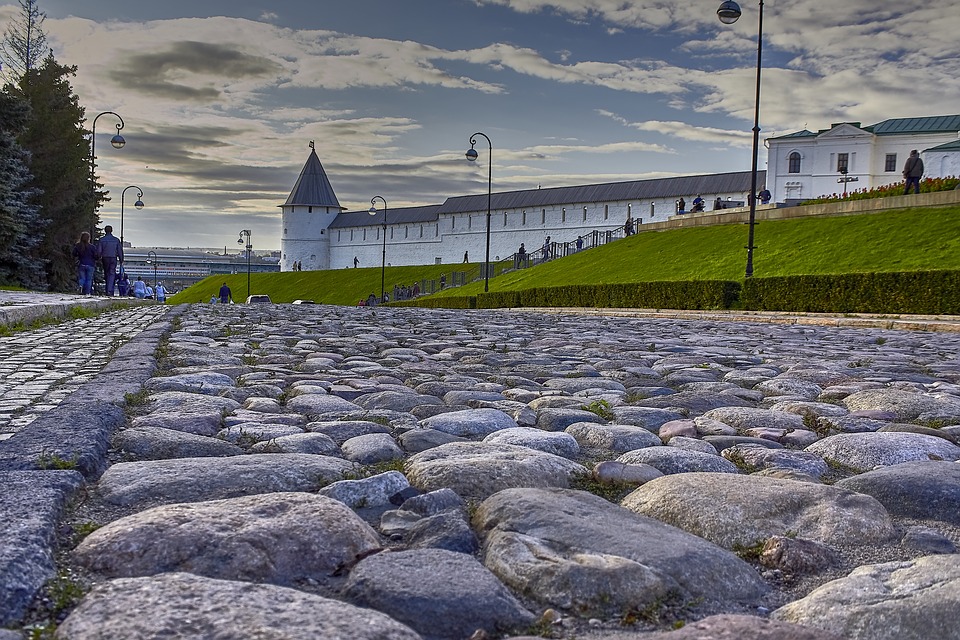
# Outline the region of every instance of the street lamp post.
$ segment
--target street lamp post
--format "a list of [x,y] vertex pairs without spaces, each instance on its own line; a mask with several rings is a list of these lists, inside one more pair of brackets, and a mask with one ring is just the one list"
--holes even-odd
[[384,301],[385,287],[386,242],[387,228],[387,210],[388,208],[386,200],[381,196],[377,195],[371,199],[371,208],[367,211],[372,216],[378,214],[374,203],[378,199],[382,201],[384,205],[383,212],[383,243],[382,258],[381,281],[381,295],[380,299],[381,303]]
[[247,297],[251,296],[251,281],[250,277],[251,271],[251,255],[253,246],[252,243],[252,235],[251,230],[245,229],[240,232],[238,240],[238,244],[244,244],[244,236],[246,239],[246,243],[245,248],[247,256]]
[[488,157],[488,195],[486,221],[486,248],[484,268],[484,276],[485,280],[484,287],[485,292],[489,292],[490,252],[491,218],[492,176],[492,143],[489,137],[481,132],[477,132],[471,136],[469,141],[471,145],[470,149],[465,154],[468,161],[475,162],[478,158],[478,153],[475,149],[476,137],[481,136],[487,140],[489,148]]
[[137,210],[143,210],[144,204],[141,199],[143,195],[142,189],[134,185],[129,185],[122,190],[121,195],[121,205],[120,228],[120,236],[121,246],[123,245],[124,237],[124,197],[127,190],[132,188],[137,190],[137,201],[133,204]]
[[[95,151],[96,143],[96,127],[97,121],[101,116],[108,115],[114,115],[119,121],[116,125],[117,132],[111,139],[111,144],[114,148],[119,149],[125,145],[125,140],[120,133],[124,125],[123,119],[117,113],[110,111],[106,111],[98,114],[94,119],[91,126],[91,147],[90,166],[91,188],[96,192],[95,179],[96,155]],[[97,207],[96,196],[94,196],[94,218],[91,230],[93,232],[96,225],[96,213]],[[95,234],[91,233],[91,240]]]
[[156,289],[158,279],[157,276],[158,258],[156,252],[149,250],[147,263],[152,264],[154,273],[154,289]]
[[[761,86],[763,24],[763,0],[759,0],[757,62],[755,96],[755,113],[753,130],[752,152],[751,191],[749,195],[749,224],[747,254],[747,261],[745,277],[749,278],[753,276],[754,231],[755,227],[759,143],[759,135],[760,131],[759,122]],[[740,18],[741,12],[739,5],[732,0],[725,0],[717,10],[718,17],[723,24],[732,24]]]

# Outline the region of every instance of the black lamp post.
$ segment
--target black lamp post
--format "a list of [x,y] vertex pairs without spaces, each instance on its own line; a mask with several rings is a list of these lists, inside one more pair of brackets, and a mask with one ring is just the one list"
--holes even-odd
[[384,301],[385,289],[385,268],[387,225],[387,202],[382,196],[376,195],[371,200],[371,207],[368,211],[369,215],[375,216],[377,212],[374,202],[378,199],[382,201],[384,205],[383,214],[383,243],[382,258],[381,281],[381,295],[380,299],[381,303]]
[[253,246],[252,243],[252,235],[251,230],[244,229],[239,233],[238,244],[244,245],[244,236],[246,239],[246,243],[245,247],[247,260],[247,297],[251,296],[251,255]]
[[134,185],[131,185],[124,188],[121,194],[121,206],[120,229],[120,237],[121,245],[123,245],[124,235],[124,198],[126,190],[133,188],[133,189],[137,189],[137,201],[133,204],[137,210],[141,210],[145,206],[141,199],[143,195],[142,189]]
[[484,276],[485,280],[484,291],[489,292],[490,252],[491,216],[492,170],[492,143],[487,135],[481,132],[477,132],[470,137],[471,148],[465,154],[468,161],[475,162],[478,158],[478,153],[475,149],[476,140],[476,136],[482,136],[487,140],[489,148],[488,159],[488,196],[486,220],[486,248],[484,268]]
[[[759,0],[757,63],[755,97],[755,114],[753,132],[751,181],[751,191],[749,195],[749,225],[747,253],[747,261],[745,277],[749,278],[753,276],[754,231],[755,225],[758,163],[759,139],[760,130],[759,121],[761,86],[762,52],[763,12],[764,0]],[[739,5],[732,0],[725,0],[717,10],[718,17],[723,24],[732,24],[740,18],[741,12]]]
[[154,289],[156,289],[158,278],[157,280],[157,276],[158,258],[156,252],[152,251],[148,251],[148,257],[147,264],[152,264],[154,273]]
[[[120,121],[116,124],[117,132],[111,139],[111,144],[114,148],[119,149],[125,145],[125,140],[119,132],[124,126],[123,119],[117,113],[110,111],[106,111],[98,114],[94,119],[91,126],[91,148],[90,165],[91,187],[96,192],[95,181],[95,177],[96,155],[95,151],[96,141],[96,127],[97,121],[101,116],[108,115],[113,115]],[[94,218],[92,228],[96,226],[96,212],[97,208],[96,199],[94,196]],[[91,233],[91,241],[95,235]]]

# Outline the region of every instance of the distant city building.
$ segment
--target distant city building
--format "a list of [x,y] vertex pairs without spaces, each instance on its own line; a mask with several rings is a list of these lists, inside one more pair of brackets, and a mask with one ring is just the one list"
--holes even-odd
[[[138,247],[125,246],[124,251],[124,260],[123,267],[130,280],[135,280],[139,275],[146,281],[152,283],[156,274],[156,280],[164,282],[168,290],[176,292],[211,275],[224,275],[240,273],[246,273],[247,267],[246,253],[226,255],[199,250]],[[254,251],[250,263],[251,273],[276,272],[280,270],[277,256],[258,256]],[[147,254],[151,251],[156,254],[155,265],[153,256]]]
[[[491,260],[507,259],[524,243],[528,252],[538,249],[549,235],[553,242],[571,242],[588,233],[623,228],[628,218],[637,229],[648,223],[664,221],[677,214],[677,201],[684,198],[688,213],[697,194],[707,202],[707,210],[713,209],[718,198],[727,208],[745,204],[750,190],[751,172],[740,172],[493,193],[491,203]],[[291,271],[297,263],[305,270],[352,268],[356,261],[363,267],[379,266],[382,260],[384,211],[378,203],[376,216],[365,211],[347,212],[341,207],[311,141],[310,154],[286,202],[281,207],[281,271]],[[487,193],[447,198],[442,204],[397,208],[387,207],[387,262],[391,265],[439,264],[462,263],[466,252],[475,263],[484,261],[486,242]],[[759,184],[763,184],[765,172],[759,172]]]
[[767,186],[776,202],[791,203],[837,193],[865,188],[870,189],[903,181],[902,170],[911,150],[918,149],[925,166],[925,177],[943,177],[960,175],[960,115],[888,119],[873,125],[863,126],[858,122],[838,123],[816,133],[806,130],[768,139]]

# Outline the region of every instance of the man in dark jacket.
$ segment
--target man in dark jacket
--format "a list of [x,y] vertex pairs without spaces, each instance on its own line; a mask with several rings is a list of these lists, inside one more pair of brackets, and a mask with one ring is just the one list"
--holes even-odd
[[112,235],[113,228],[109,225],[104,227],[104,236],[100,238],[98,245],[98,249],[105,277],[106,291],[106,295],[111,297],[114,296],[115,281],[117,268],[118,263],[123,264],[123,248],[119,239]]
[[920,158],[917,150],[912,150],[909,157],[906,162],[903,171],[903,175],[906,181],[904,195],[909,195],[911,184],[914,186],[914,193],[919,195],[920,189],[919,183],[924,171],[924,166],[921,158]]

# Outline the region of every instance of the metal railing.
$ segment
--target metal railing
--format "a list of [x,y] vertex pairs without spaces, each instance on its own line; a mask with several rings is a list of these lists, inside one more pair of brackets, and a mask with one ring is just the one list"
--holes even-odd
[[[521,256],[518,252],[504,259],[490,263],[490,279],[512,271],[534,267],[552,260],[570,256],[589,249],[605,245],[633,234],[638,227],[639,221],[635,221],[628,231],[627,224],[610,229],[593,230],[568,242],[550,242],[531,252],[526,252]],[[436,293],[451,287],[457,287],[484,279],[484,263],[464,264],[466,268],[449,272],[440,279],[424,279],[410,285],[394,285],[390,300],[402,300],[424,295]]]

